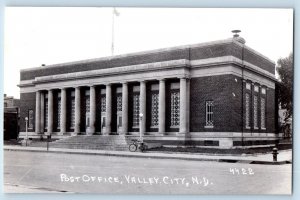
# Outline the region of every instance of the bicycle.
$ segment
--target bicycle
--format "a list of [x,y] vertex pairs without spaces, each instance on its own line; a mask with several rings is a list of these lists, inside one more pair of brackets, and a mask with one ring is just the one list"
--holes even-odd
[[138,149],[142,152],[146,150],[147,148],[147,147],[144,142],[138,139],[134,139],[130,140],[133,142],[129,145],[129,150],[130,152],[134,152],[138,150],[136,149]]

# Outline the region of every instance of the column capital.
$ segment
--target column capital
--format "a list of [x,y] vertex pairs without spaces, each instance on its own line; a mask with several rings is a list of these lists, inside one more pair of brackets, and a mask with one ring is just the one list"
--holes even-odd
[[159,78],[155,80],[161,81],[164,81],[165,83],[166,79],[167,78]]
[[176,78],[183,79],[187,79],[187,80],[191,79],[189,75],[181,75],[183,76],[179,76]]
[[149,81],[147,80],[141,80],[138,82],[143,83],[147,83]]
[[128,82],[126,81],[122,81],[119,83],[123,84],[127,84],[128,86]]

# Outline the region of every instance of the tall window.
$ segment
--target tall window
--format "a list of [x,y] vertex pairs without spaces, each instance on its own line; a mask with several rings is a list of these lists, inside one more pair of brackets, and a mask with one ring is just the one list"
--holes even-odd
[[101,98],[101,125],[102,129],[104,127],[106,127],[106,97],[104,92],[103,91]]
[[28,113],[28,129],[33,129],[34,123],[34,114],[33,110],[29,110]]
[[179,91],[174,91],[172,92],[171,93],[171,127],[178,127],[180,124],[180,95]]
[[47,129],[48,127],[48,96],[46,93],[45,98],[45,109],[44,107],[45,111],[44,114],[44,121],[45,119],[44,124],[45,127],[43,128]]
[[58,93],[57,106],[57,129],[60,129],[60,125],[61,121],[59,120],[61,120],[60,115],[61,117],[61,95],[62,94]]
[[213,105],[214,107],[213,101],[206,101],[206,126],[211,127],[214,125],[213,120]]
[[86,114],[89,114],[90,110],[90,97],[88,96],[86,96],[86,102],[85,100],[86,106],[85,104],[86,108]]
[[71,94],[71,120],[70,127],[72,130],[75,126],[75,91],[72,91]]
[[158,125],[158,111],[159,113],[158,108],[158,93],[152,93],[151,104],[151,127],[157,127]]
[[266,128],[265,125],[265,99],[263,98],[261,98],[261,129],[265,129]]
[[140,104],[140,95],[138,94],[134,94],[133,97],[133,127],[138,127],[139,125],[139,120]]
[[256,130],[258,127],[258,99],[257,95],[254,95],[253,102],[253,125]]
[[246,93],[245,98],[245,124],[246,128],[250,128],[250,94],[248,93]]
[[90,115],[89,117],[90,113],[90,99],[89,92],[91,91],[87,90],[86,89],[85,98],[86,96],[85,100],[86,114],[86,127],[89,127],[90,125]]
[[102,96],[101,99],[101,112],[106,112],[106,96]]
[[120,95],[117,95],[117,111],[122,111],[122,95],[118,94]]
[[[122,93],[117,93],[117,124],[118,128],[121,127],[122,127]],[[118,87],[117,92],[121,92],[122,91],[121,89],[123,88],[119,88]]]

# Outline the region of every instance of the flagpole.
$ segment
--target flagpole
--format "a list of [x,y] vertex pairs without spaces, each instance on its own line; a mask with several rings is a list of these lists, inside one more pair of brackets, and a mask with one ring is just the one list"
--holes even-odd
[[114,53],[114,22],[115,8],[113,8],[112,11],[112,34],[111,49],[111,54],[113,57]]

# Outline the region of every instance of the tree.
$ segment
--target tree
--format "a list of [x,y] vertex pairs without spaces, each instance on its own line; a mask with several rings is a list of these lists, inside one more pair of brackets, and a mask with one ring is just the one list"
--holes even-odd
[[277,62],[277,66],[276,69],[278,73],[279,76],[278,93],[279,102],[282,108],[287,110],[285,117],[285,122],[292,117],[293,111],[293,53],[291,53],[288,57],[284,58],[280,58]]

